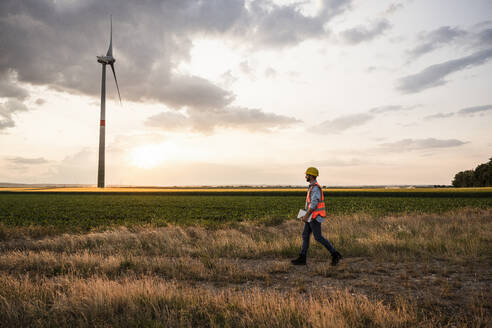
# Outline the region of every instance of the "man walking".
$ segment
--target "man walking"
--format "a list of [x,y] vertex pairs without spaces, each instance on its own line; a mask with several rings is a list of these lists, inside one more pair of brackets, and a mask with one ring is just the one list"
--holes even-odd
[[[306,180],[309,184],[306,201],[306,210],[307,212],[302,219],[305,223],[302,235],[303,240],[301,252],[298,258],[291,261],[294,265],[306,265],[306,257],[309,246],[311,233],[313,233],[315,240],[319,242],[331,253],[332,259],[331,265],[336,266],[342,257],[342,256],[327,239],[322,236],[321,229],[321,223],[325,220],[326,214],[324,200],[324,196],[321,188],[316,179],[319,174],[318,168],[309,167],[305,173]],[[308,222],[310,215],[312,220]]]

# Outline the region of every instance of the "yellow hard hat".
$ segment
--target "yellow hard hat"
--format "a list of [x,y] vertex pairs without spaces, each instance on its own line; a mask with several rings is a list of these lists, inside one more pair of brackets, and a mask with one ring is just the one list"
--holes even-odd
[[308,167],[305,173],[305,174],[315,176],[315,177],[319,176],[319,172],[317,168],[313,167]]

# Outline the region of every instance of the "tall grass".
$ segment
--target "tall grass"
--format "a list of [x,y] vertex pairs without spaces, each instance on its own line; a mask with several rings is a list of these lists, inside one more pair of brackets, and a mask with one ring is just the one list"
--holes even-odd
[[296,294],[262,290],[255,288],[239,292],[230,289],[220,290],[208,290],[160,280],[154,277],[128,278],[118,281],[97,277],[85,280],[71,277],[64,277],[60,279],[43,279],[33,282],[28,275],[16,279],[10,276],[0,276],[0,325],[7,327],[86,326],[147,326],[170,327],[371,327],[390,327],[408,325],[416,322],[417,316],[413,306],[403,302],[391,307],[359,295],[354,295],[344,290],[329,295],[320,294],[307,298]]
[[[284,258],[296,255],[300,248],[303,223],[291,220],[275,226],[260,226],[249,223],[240,223],[228,228],[220,229],[209,229],[198,226],[171,226],[152,229],[141,227],[126,228],[122,227],[106,231],[86,234],[68,234],[40,239],[28,237],[18,238],[24,231],[18,232],[4,231],[4,235],[11,233],[0,245],[1,251],[49,251],[67,254],[86,252],[93,254],[128,256],[202,257],[221,258]],[[492,210],[466,209],[440,214],[417,214],[377,218],[367,215],[330,216],[322,226],[324,235],[346,256],[367,256],[385,260],[398,260],[402,258],[483,258],[492,256]],[[316,258],[326,258],[329,253],[313,240],[309,256]]]

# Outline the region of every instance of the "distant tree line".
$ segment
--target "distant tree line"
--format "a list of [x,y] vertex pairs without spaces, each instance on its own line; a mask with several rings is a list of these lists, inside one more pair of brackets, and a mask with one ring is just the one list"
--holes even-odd
[[487,163],[481,164],[476,167],[475,170],[470,170],[462,171],[456,174],[451,184],[455,187],[479,187],[492,186],[492,156]]

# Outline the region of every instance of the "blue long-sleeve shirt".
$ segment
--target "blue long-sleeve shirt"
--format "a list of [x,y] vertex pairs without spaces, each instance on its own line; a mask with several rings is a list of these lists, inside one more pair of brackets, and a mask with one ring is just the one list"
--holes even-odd
[[[310,194],[310,198],[311,200],[310,207],[313,211],[317,208],[318,204],[321,200],[321,188],[316,185],[314,185],[318,182],[315,180],[308,186],[308,192],[310,187],[312,187],[311,193]],[[324,222],[325,218],[324,218],[319,215],[315,218],[320,223]],[[307,200],[306,202],[305,209],[308,210],[307,205]]]

